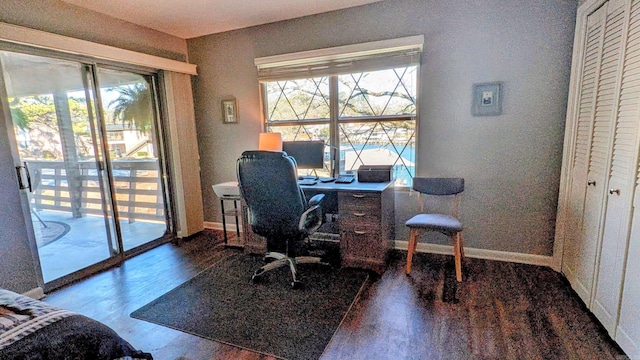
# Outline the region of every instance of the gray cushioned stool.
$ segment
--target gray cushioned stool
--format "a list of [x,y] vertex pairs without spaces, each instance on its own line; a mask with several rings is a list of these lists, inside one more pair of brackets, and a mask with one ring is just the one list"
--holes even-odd
[[[458,211],[460,198],[460,194],[464,191],[464,178],[436,178],[414,177],[413,182],[413,189],[417,191],[421,194],[437,196],[453,196],[453,201],[450,214],[422,213],[414,216],[406,222],[406,226],[410,228],[406,270],[406,274],[410,274],[413,254],[415,251],[419,236],[424,233],[430,231],[434,231],[439,232],[447,236],[452,240],[454,249],[456,276],[457,281],[462,282],[462,268],[461,264],[464,253],[462,238],[463,225],[458,219]],[[424,212],[424,200],[421,204],[421,212]]]

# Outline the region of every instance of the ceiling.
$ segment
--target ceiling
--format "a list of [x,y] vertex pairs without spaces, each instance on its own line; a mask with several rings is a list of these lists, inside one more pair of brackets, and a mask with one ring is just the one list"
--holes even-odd
[[186,39],[216,33],[284,20],[336,10],[377,2],[382,0],[242,0],[111,0],[107,1],[95,0],[62,0],[65,2],[101,13],[136,24]]

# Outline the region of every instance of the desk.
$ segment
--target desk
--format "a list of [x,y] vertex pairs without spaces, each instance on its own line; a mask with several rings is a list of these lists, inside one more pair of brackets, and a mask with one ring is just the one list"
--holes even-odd
[[[301,186],[308,198],[317,193],[332,194],[337,195],[337,212],[342,266],[369,269],[381,274],[385,270],[388,255],[393,245],[395,218],[394,189],[391,182],[379,183],[364,183],[355,181],[349,184],[323,183],[319,182],[312,186]],[[243,216],[243,235],[245,246],[245,252],[257,254],[264,254],[266,250],[266,244],[265,239],[251,232],[247,216]],[[243,204],[243,211],[246,215],[246,205]]]

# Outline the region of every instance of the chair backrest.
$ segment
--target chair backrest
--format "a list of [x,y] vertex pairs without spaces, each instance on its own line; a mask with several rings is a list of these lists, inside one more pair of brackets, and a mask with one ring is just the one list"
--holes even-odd
[[302,190],[299,186],[297,180],[295,161],[283,152],[261,151],[245,151],[237,161],[237,176],[241,194],[249,209],[250,215],[248,219],[253,231],[257,234],[268,238],[280,236],[284,237],[291,236],[300,236],[299,224],[300,218],[307,207],[307,201]]
[[464,191],[464,178],[439,178],[417,177],[413,177],[413,189],[421,193],[431,195],[454,195]]
[[[457,217],[459,212],[460,195],[464,190],[464,178],[440,178],[418,177],[413,177],[413,184],[412,188],[422,194],[438,196],[444,196],[455,195],[455,197],[449,213],[453,216]],[[420,203],[420,210],[424,213],[424,201]]]

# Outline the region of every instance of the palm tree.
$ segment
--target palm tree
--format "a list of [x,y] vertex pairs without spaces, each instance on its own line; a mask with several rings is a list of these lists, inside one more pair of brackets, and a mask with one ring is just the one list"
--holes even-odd
[[150,92],[145,83],[137,83],[133,85],[119,87],[110,89],[119,93],[119,97],[109,102],[109,107],[113,109],[113,114],[112,116],[114,121],[120,120],[125,124],[136,129],[144,134],[150,133],[152,124],[152,106]]

